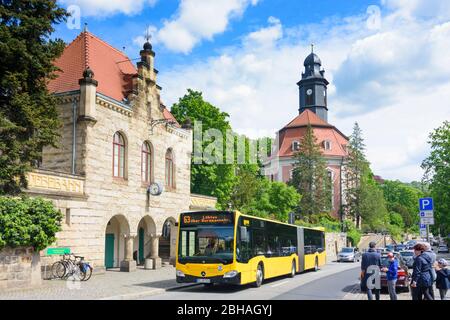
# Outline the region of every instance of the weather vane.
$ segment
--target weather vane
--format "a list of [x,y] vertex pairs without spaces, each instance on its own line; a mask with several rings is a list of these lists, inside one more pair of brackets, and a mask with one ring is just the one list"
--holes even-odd
[[152,37],[149,31],[149,26],[146,30],[146,32],[145,37],[147,42],[150,42],[150,40]]

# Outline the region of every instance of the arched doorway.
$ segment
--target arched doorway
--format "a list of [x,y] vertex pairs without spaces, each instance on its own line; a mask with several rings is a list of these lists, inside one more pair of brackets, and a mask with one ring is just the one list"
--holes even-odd
[[170,217],[164,222],[159,243],[159,255],[163,261],[168,262],[175,257],[176,238],[176,233],[175,229],[176,221],[174,218]]
[[111,268],[116,268],[120,267],[120,262],[125,259],[125,240],[124,235],[129,235],[130,230],[128,222],[123,215],[116,215],[111,218],[108,222],[106,226],[105,233],[105,255],[104,264],[106,269]]
[[151,255],[152,245],[152,236],[154,236],[156,232],[156,228],[155,224],[153,220],[150,216],[146,216],[141,219],[138,225],[137,232],[137,240],[134,244],[134,257],[138,265],[143,265],[146,259]]

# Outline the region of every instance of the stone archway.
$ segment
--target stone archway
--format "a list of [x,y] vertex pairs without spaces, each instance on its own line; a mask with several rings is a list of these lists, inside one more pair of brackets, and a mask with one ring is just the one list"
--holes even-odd
[[139,223],[137,227],[137,237],[134,243],[133,251],[134,255],[133,256],[134,260],[136,260],[138,265],[144,265],[146,259],[151,257],[154,253],[152,241],[156,234],[156,225],[154,221],[151,217],[147,215],[142,218]]
[[105,229],[105,239],[104,264],[106,269],[113,268],[118,268],[121,266],[121,262],[126,259],[126,249],[127,239],[130,235],[130,229],[129,224],[125,216],[121,215],[114,215],[108,222]]

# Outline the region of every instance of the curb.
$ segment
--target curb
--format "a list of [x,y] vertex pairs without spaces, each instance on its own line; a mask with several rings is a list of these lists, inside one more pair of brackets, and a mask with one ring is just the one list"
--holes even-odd
[[134,293],[130,293],[112,296],[108,297],[99,298],[96,300],[123,300],[134,299],[142,297],[156,295],[161,294],[167,291],[173,291],[182,289],[195,286],[196,286],[200,285],[196,283],[182,286],[175,286],[167,288],[161,288],[143,291]]

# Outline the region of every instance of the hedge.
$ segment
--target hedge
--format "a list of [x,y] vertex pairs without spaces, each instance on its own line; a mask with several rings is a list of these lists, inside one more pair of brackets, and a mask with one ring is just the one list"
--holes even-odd
[[14,247],[25,246],[31,246],[37,251],[42,250],[51,244],[56,240],[56,233],[61,230],[62,213],[54,207],[53,202],[39,198],[31,198],[25,197],[21,198],[9,197],[0,197],[0,249],[6,246]]

